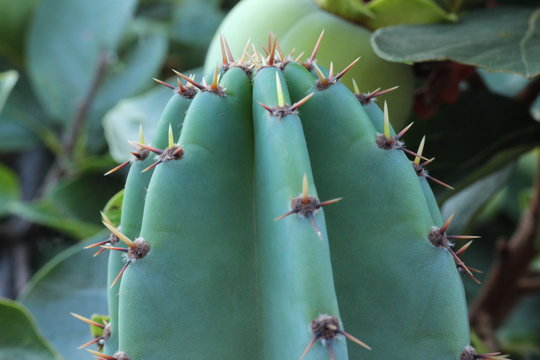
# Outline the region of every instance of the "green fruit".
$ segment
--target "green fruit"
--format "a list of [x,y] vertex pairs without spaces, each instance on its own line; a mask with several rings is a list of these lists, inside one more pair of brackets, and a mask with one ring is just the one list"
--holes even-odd
[[411,108],[414,85],[414,81],[411,66],[388,62],[378,57],[374,52],[370,43],[371,31],[319,8],[312,0],[278,0],[274,1],[252,0],[242,0],[227,16],[218,29],[207,54],[204,70],[209,71],[221,60],[219,35],[223,35],[228,39],[232,52],[236,54],[241,53],[248,38],[258,47],[266,46],[269,32],[275,34],[280,40],[281,47],[286,53],[296,48],[295,54],[305,53],[303,60],[311,55],[315,41],[324,28],[324,40],[321,45],[317,57],[317,62],[327,68],[333,63],[335,68],[342,69],[358,57],[361,57],[360,63],[344,77],[343,82],[351,89],[353,77],[357,80],[361,91],[368,92],[380,87],[384,89],[399,85],[399,89],[384,97],[392,107],[401,110],[393,115],[393,123],[399,127],[405,124]]

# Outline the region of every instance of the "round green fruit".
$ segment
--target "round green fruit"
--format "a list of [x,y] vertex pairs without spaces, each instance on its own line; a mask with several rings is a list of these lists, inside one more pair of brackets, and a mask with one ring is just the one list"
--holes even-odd
[[294,49],[297,55],[304,51],[305,59],[310,56],[317,38],[324,28],[325,33],[317,57],[317,63],[327,68],[332,61],[335,69],[338,73],[355,59],[361,57],[360,62],[343,78],[343,82],[352,89],[352,79],[362,80],[358,84],[361,92],[367,92],[380,88],[384,89],[398,85],[399,89],[384,97],[394,109],[407,109],[392,115],[394,126],[398,129],[402,127],[406,121],[411,108],[414,85],[414,81],[411,66],[388,62],[378,57],[374,52],[370,43],[370,30],[319,8],[312,0],[243,0],[234,7],[220,26],[210,46],[205,63],[205,70],[208,71],[221,62],[220,34],[226,38],[234,56],[240,55],[248,38],[259,48],[265,46],[270,32],[277,36],[283,49],[286,53]]

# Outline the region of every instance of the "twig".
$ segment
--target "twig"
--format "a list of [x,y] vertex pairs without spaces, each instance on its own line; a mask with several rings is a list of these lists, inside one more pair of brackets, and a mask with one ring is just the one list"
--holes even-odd
[[56,160],[46,178],[41,189],[40,194],[42,194],[53,185],[66,173],[68,165],[73,159],[73,155],[77,142],[80,138],[81,132],[83,131],[85,122],[94,99],[98,91],[106,76],[109,59],[108,53],[102,52],[98,60],[98,67],[89,91],[78,106],[68,129],[63,138],[61,155]]
[[526,106],[526,107],[530,107],[536,99],[540,93],[540,77],[537,77],[530,82],[515,96],[515,100],[520,103]]
[[497,346],[491,334],[501,325],[524,293],[519,280],[528,274],[530,262],[538,255],[538,250],[535,246],[535,241],[538,236],[538,231],[540,208],[540,157],[537,166],[534,192],[527,211],[523,213],[517,228],[508,242],[500,242],[497,247],[497,257],[485,285],[471,307],[469,319],[472,326],[491,349],[495,352]]

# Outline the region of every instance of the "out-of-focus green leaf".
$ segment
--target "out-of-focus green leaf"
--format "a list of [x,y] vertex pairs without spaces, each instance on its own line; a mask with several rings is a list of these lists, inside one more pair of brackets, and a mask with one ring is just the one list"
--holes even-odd
[[91,0],[41,0],[38,6],[31,25],[27,46],[28,68],[34,90],[50,117],[61,123],[65,123],[70,120],[92,87],[101,62],[111,62],[127,23],[132,17],[137,0]]
[[101,227],[92,223],[89,223],[67,217],[61,212],[56,210],[54,206],[49,202],[28,203],[18,202],[14,202],[10,204],[9,209],[10,213],[14,214],[28,221],[58,230],[76,238],[82,239],[95,234],[101,230]]
[[450,231],[456,233],[460,233],[465,230],[473,218],[492,196],[504,186],[511,175],[514,168],[514,163],[506,166],[502,169],[487,176],[469,186],[447,199],[441,209],[443,218],[447,218],[454,214],[454,218],[452,222]]
[[374,0],[367,4],[368,9],[375,15],[371,18],[368,18],[365,22],[366,25],[373,29],[394,25],[419,24],[429,24],[450,21],[456,21],[457,17],[453,14],[448,13],[432,0]]
[[482,67],[493,71],[510,72],[521,74],[528,77],[533,77],[540,72],[540,8],[499,7],[491,9],[475,11],[465,15],[457,24],[408,25],[389,27],[377,30],[372,37],[372,43],[377,54],[386,60],[401,62],[416,62],[448,59],[462,63]]
[[23,51],[27,25],[31,14],[39,0],[0,0],[0,9],[2,9],[2,21],[0,21],[0,45],[0,53],[10,59],[10,61],[18,65],[23,65]]
[[36,326],[35,321],[27,309],[17,302],[6,299],[0,299],[0,317],[3,329],[0,338],[0,359],[35,360],[51,359],[52,360],[60,360],[61,356],[54,349],[41,334]]
[[42,143],[46,144],[52,152],[56,152],[59,147],[59,141],[48,118],[47,118],[33,93],[27,78],[21,73],[19,79],[15,85],[0,115],[0,151],[5,152],[26,150]]
[[175,7],[171,29],[171,37],[173,39],[192,46],[207,47],[225,14],[220,8],[219,1],[213,0],[182,0],[179,5]]
[[100,212],[111,197],[121,188],[123,183],[121,177],[105,177],[99,174],[83,174],[76,177],[64,179],[53,188],[41,199],[34,203],[11,202],[8,208],[9,211],[29,221],[53,228],[78,238],[82,239],[95,234],[102,229],[101,224]]
[[112,157],[119,162],[130,160],[133,149],[128,143],[128,140],[136,141],[139,137],[139,128],[141,124],[144,130],[145,138],[152,139],[154,134],[155,128],[161,115],[161,111],[165,106],[171,95],[171,91],[163,86],[159,86],[139,96],[127,99],[121,101],[103,117],[103,124],[106,137]]
[[107,255],[103,254],[96,257],[91,257],[95,250],[82,250],[84,246],[106,239],[107,234],[102,233],[62,252],[54,258],[35,274],[33,278],[21,295],[19,299],[32,313],[36,319],[39,328],[47,339],[49,339],[66,359],[92,359],[91,355],[83,350],[77,350],[77,347],[91,340],[87,325],[71,316],[70,311],[89,318],[94,313],[107,314]]
[[0,114],[2,110],[6,101],[14,86],[18,79],[18,72],[14,70],[6,71],[7,72],[0,73]]
[[118,227],[120,225],[122,205],[123,201],[124,193],[124,189],[122,189],[109,200],[105,206],[103,210],[104,213],[107,217],[114,225]]
[[1,164],[0,165],[0,216],[4,215],[8,210],[10,203],[18,199],[20,195],[20,191],[19,184],[16,174],[9,168]]

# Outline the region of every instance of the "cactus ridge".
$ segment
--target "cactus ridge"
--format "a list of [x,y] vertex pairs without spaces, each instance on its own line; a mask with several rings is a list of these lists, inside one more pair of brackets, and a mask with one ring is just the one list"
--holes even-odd
[[202,82],[176,71],[180,79],[177,87],[158,81],[174,92],[161,117],[153,144],[133,143],[143,159],[133,153],[122,210],[121,231],[104,217],[104,224],[114,234],[108,242],[93,245],[110,250],[109,281],[116,286],[108,291],[112,333],[103,353],[93,353],[101,360],[148,360],[170,358],[171,353],[181,353],[182,358],[207,359],[378,359],[410,358],[421,359],[505,359],[501,354],[471,355],[468,323],[463,287],[458,269],[474,280],[475,269],[467,266],[458,258],[471,244],[453,252],[451,240],[475,238],[470,236],[446,234],[450,221],[443,222],[424,168],[433,160],[423,155],[423,141],[417,153],[406,148],[402,138],[412,124],[397,133],[391,127],[387,105],[383,112],[373,100],[395,89],[376,90],[364,95],[350,91],[338,80],[359,61],[359,57],[338,74],[320,67],[315,60],[324,31],[307,61],[301,62],[303,54],[293,60],[294,50],[286,56],[272,34],[261,53],[248,42],[238,60],[234,58],[225,39],[221,37],[222,63]]

